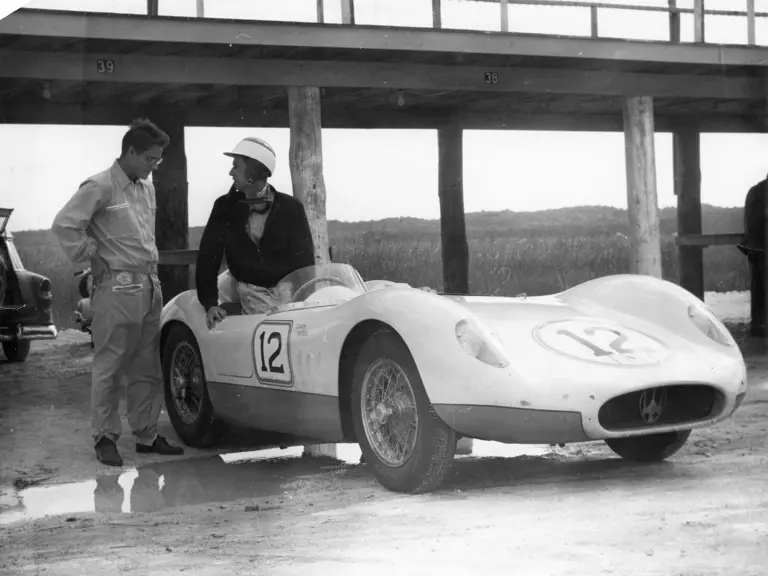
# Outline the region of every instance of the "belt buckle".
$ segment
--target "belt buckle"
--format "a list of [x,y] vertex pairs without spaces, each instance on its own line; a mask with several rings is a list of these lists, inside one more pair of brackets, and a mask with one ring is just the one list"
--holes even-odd
[[131,284],[134,279],[132,273],[127,271],[122,271],[117,274],[116,279],[116,283],[123,286]]

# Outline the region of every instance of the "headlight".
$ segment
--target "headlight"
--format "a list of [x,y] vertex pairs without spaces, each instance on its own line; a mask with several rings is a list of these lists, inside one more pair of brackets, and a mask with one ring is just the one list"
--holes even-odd
[[505,367],[510,364],[500,345],[492,340],[490,336],[485,336],[479,328],[473,323],[465,318],[457,323],[455,330],[457,340],[467,353],[486,364],[496,367]]
[[718,319],[706,308],[702,305],[691,304],[688,308],[688,316],[695,326],[706,336],[722,345],[732,347],[735,343],[731,335]]

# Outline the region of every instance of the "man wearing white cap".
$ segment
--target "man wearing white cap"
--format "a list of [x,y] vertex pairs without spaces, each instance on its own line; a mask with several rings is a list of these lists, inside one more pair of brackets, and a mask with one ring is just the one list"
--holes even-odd
[[[300,268],[315,265],[314,245],[307,217],[302,203],[292,196],[277,191],[267,182],[274,172],[276,161],[275,152],[269,144],[259,138],[249,137],[240,141],[232,151],[224,154],[233,158],[230,174],[234,182],[229,192],[216,200],[202,236],[196,264],[196,287],[199,300],[205,309],[208,328],[212,328],[227,315],[220,306],[220,302],[239,300],[246,314],[263,312],[280,301],[272,290],[284,276]],[[219,276],[223,256],[226,256],[228,271]]]

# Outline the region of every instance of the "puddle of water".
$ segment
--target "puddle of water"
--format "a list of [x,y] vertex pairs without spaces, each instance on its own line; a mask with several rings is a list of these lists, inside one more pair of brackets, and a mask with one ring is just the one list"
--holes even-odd
[[[65,484],[56,484],[30,487],[17,493],[0,491],[0,525],[49,516],[93,512],[102,513],[114,513],[151,512],[174,507],[199,504],[222,503],[244,498],[260,498],[280,496],[290,492],[285,488],[299,476],[316,475],[328,470],[329,460],[302,458],[303,447],[297,446],[284,449],[279,448],[155,463],[128,470],[118,475],[103,475],[94,480]],[[537,445],[511,445],[475,440],[471,457],[514,457],[545,454],[548,447]],[[337,448],[338,465],[357,465],[361,454],[358,444],[339,444]]]

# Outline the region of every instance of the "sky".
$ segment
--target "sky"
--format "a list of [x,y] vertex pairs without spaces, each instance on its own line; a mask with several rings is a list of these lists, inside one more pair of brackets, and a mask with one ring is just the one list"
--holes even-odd
[[[464,191],[466,212],[505,210],[533,211],[581,205],[602,205],[626,208],[626,178],[623,133],[597,133],[469,130],[464,132]],[[375,220],[392,217],[438,218],[437,167],[437,134],[427,130],[323,130],[322,136],[328,219],[347,221]],[[108,167],[117,156],[125,126],[49,126],[4,124],[0,126],[0,181],[0,205],[16,209],[8,227],[12,231],[48,228],[57,212],[85,178]],[[268,140],[277,152],[277,166],[271,183],[280,191],[292,194],[288,161],[289,133],[287,129],[193,127],[185,129],[189,188],[189,226],[204,226],[214,200],[229,189],[231,160],[223,154],[245,136],[254,135]],[[768,135],[702,134],[702,202],[720,206],[742,206],[748,188],[768,174]],[[316,21],[316,0],[206,0],[205,17],[301,21]],[[589,9],[565,7],[513,6],[510,0],[510,31],[578,35],[590,34]],[[431,27],[431,0],[355,0],[356,22],[362,24]],[[648,40],[667,40],[667,14],[600,10],[600,36]],[[443,0],[443,27],[480,30],[499,30],[498,4]],[[33,0],[25,7],[139,13],[146,9],[146,0]],[[655,140],[659,206],[674,206],[671,133],[657,133]],[[708,16],[705,26],[708,43],[747,44],[746,18]],[[160,15],[195,16],[196,0],[160,0]],[[707,0],[707,9],[745,10],[747,0]],[[325,21],[340,22],[340,0],[325,0]],[[756,27],[757,44],[768,45],[768,18],[759,18]],[[609,0],[614,4],[667,6],[667,0]],[[692,17],[682,15],[682,41],[693,40]],[[768,12],[768,0],[756,0],[756,10]],[[17,0],[0,0],[0,8],[24,2]],[[691,7],[693,0],[678,0],[680,7]],[[398,168],[391,175],[381,170],[385,166]]]

